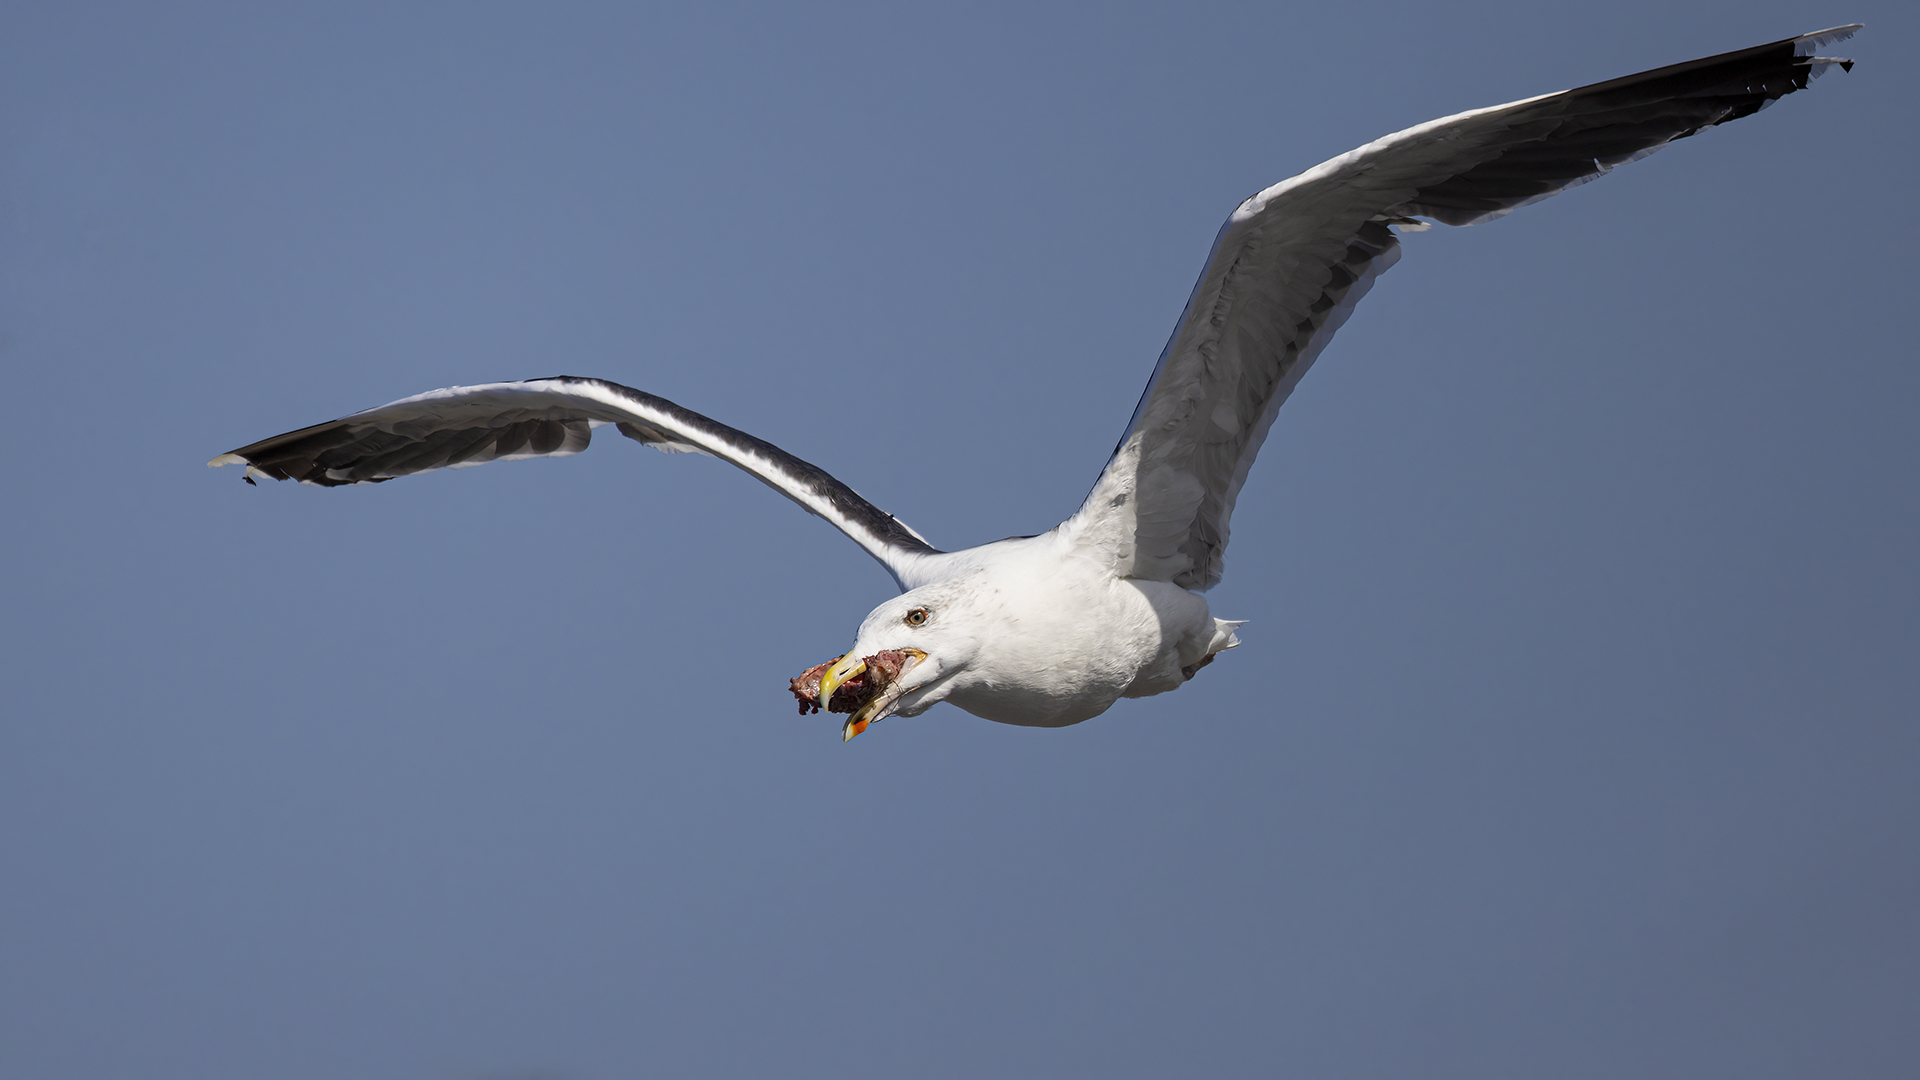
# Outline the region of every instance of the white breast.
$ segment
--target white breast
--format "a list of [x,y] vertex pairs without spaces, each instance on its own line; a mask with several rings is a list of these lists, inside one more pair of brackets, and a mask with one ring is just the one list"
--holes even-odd
[[972,590],[993,629],[982,642],[968,677],[958,678],[946,700],[984,719],[1024,726],[1062,727],[1099,715],[1122,696],[1139,697],[1174,689],[1186,680],[1180,669],[1205,657],[1218,634],[1203,597],[1168,583],[1120,579],[1092,560],[1080,558],[1039,536],[1007,551],[972,581]]

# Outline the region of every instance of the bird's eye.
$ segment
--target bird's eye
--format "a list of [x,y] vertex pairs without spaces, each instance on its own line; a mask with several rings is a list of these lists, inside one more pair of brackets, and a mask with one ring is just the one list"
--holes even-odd
[[909,611],[904,618],[906,625],[913,627],[917,627],[926,623],[929,618],[929,611],[924,608],[916,608]]

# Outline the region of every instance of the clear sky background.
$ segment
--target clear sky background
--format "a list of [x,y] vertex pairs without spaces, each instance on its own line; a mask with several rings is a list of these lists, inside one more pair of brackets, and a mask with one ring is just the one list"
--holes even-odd
[[[309,1080],[685,1077],[1903,1077],[1920,1062],[1920,371],[1915,362],[1916,13],[1894,2],[1471,3],[12,5],[0,17],[0,355],[7,387],[0,634],[0,1077]],[[1050,527],[1078,504],[1125,422],[1223,216],[1248,193],[1379,135],[1434,117],[1852,21],[1857,70],[1496,224],[1417,234],[1287,406],[1242,497],[1215,613],[1248,620],[1244,643],[1188,686],[1062,731],[998,727],[945,706],[841,744],[838,717],[797,718],[785,679],[843,649],[889,579],[841,536],[726,466],[607,439],[586,455],[333,491],[245,484],[200,463],[239,444],[442,385],[567,373],[602,376],[675,399],[814,460],[949,549]]]

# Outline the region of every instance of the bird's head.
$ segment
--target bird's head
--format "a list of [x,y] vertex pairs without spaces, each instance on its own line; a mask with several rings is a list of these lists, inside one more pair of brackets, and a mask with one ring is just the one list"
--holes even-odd
[[914,716],[946,698],[979,649],[966,590],[950,582],[914,589],[876,607],[864,620],[852,647],[843,655],[794,679],[794,690],[805,712],[809,704],[821,709],[851,713],[843,726],[843,739],[850,740],[874,722],[894,714]]

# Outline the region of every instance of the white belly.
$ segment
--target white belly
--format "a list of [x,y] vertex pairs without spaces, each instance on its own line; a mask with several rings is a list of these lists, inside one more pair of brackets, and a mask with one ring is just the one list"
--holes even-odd
[[1004,724],[1052,727],[1071,725],[1098,715],[1123,696],[1139,697],[1174,689],[1186,680],[1180,669],[1203,658],[1215,636],[1215,624],[1202,597],[1167,583],[1121,580],[1101,575],[1066,581],[1056,574],[1048,582],[1012,582],[1003,588],[1001,602],[1016,617],[983,649],[984,669],[994,673],[992,680],[968,680],[955,686],[946,700],[975,715]]

